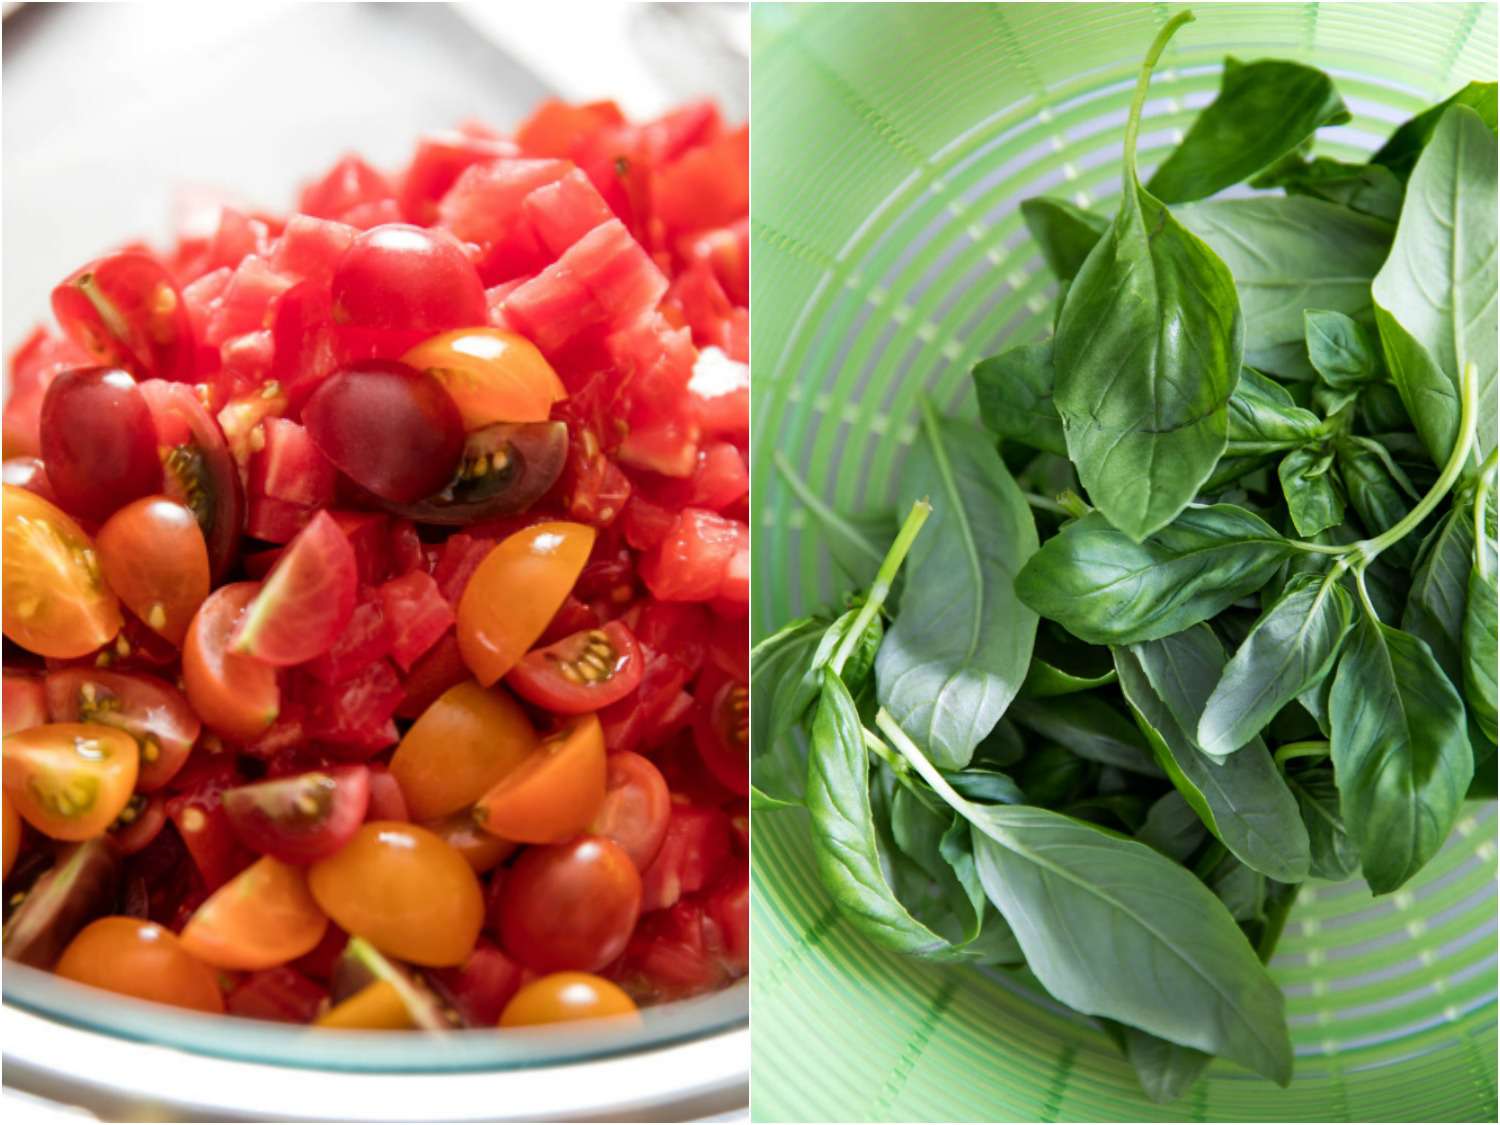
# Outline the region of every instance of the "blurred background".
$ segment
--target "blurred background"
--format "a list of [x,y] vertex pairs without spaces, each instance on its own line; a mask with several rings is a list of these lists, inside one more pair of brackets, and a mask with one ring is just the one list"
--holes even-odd
[[298,185],[323,173],[343,152],[356,151],[381,169],[405,163],[419,134],[474,117],[505,130],[551,93],[574,101],[613,97],[630,117],[654,115],[689,97],[714,95],[730,121],[745,118],[748,99],[748,11],[743,4],[586,2],[508,3],[298,3],[287,0],[241,0],[226,3],[6,4],[3,32],[3,344],[6,356],[48,312],[50,288],[84,261],[135,237],[162,242],[197,200],[216,199],[280,211],[291,206]]

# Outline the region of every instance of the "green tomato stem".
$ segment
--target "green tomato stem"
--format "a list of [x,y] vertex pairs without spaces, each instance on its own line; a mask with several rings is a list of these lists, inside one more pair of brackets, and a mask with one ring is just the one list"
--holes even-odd
[[1304,741],[1286,744],[1277,749],[1274,756],[1275,763],[1280,767],[1293,758],[1328,756],[1331,752],[1330,742],[1325,741]]
[[932,511],[931,503],[924,499],[915,502],[879,568],[870,588],[866,601],[830,661],[829,666],[835,675],[840,675],[855,646],[880,610],[891,589],[897,574],[922,526]]
[[1131,181],[1138,184],[1136,164],[1137,141],[1141,116],[1148,91],[1151,74],[1168,42],[1179,28],[1194,19],[1190,10],[1183,10],[1173,15],[1157,34],[1146,54],[1141,67],[1129,111],[1124,142],[1124,164]]

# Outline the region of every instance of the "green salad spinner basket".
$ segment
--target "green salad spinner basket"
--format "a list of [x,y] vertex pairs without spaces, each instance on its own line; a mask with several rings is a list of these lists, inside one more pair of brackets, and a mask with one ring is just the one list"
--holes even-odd
[[[923,392],[947,409],[974,413],[968,371],[982,356],[1048,335],[1055,289],[1017,209],[1021,199],[1048,192],[1111,212],[1118,187],[1122,128],[1141,55],[1172,10],[1165,4],[1001,4],[756,5],[753,29],[753,348],[754,628],[757,638],[842,592],[824,540],[772,464],[779,450],[818,494],[844,512],[882,506],[907,453]],[[916,962],[872,945],[844,923],[816,875],[804,813],[758,812],[754,832],[753,1115],[759,1120],[1210,1121],[1496,1121],[1495,806],[1469,804],[1446,848],[1407,889],[1376,900],[1361,883],[1305,886],[1271,967],[1287,998],[1297,1071],[1289,1090],[1218,1061],[1178,1103],[1153,1105],[1099,1028],[1006,974]],[[1151,168],[1216,92],[1223,56],[1293,58],[1328,70],[1354,115],[1350,124],[1320,133],[1320,154],[1363,160],[1401,120],[1466,83],[1495,77],[1496,8],[1489,4],[1202,4],[1169,46],[1153,78],[1141,142],[1141,166]]]

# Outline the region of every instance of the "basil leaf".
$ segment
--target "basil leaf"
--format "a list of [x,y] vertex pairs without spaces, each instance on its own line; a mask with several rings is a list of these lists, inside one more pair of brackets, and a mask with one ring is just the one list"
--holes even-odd
[[1358,413],[1365,429],[1373,434],[1409,428],[1413,423],[1399,392],[1393,384],[1382,382],[1368,385],[1362,388],[1357,403]]
[[1332,760],[1340,793],[1344,823],[1351,828],[1361,852],[1363,874],[1372,891],[1380,895],[1399,888],[1434,855],[1452,827],[1475,767],[1466,731],[1463,703],[1424,642],[1364,615],[1357,624],[1341,656],[1330,698]]
[[812,820],[815,859],[820,876],[840,910],[860,932],[888,949],[938,959],[952,959],[960,954],[954,943],[917,920],[899,900],[884,871],[869,790],[868,755],[863,738],[863,728],[847,687],[829,668],[821,670],[821,694],[812,724],[806,802]]
[[1310,861],[1308,839],[1293,798],[1265,746],[1258,739],[1220,763],[1206,755],[1187,732],[1197,728],[1202,707],[1223,669],[1223,653],[1211,631],[1204,626],[1165,640],[1115,650],[1120,683],[1141,728],[1164,770],[1208,828],[1235,856],[1254,869],[1286,883],[1305,879]]
[[1380,373],[1378,354],[1364,328],[1349,316],[1334,309],[1304,309],[1304,329],[1310,364],[1329,387],[1344,389],[1358,387],[1377,378]]
[[1197,813],[1178,790],[1174,789],[1154,802],[1148,811],[1145,823],[1136,834],[1137,839],[1179,863],[1184,863],[1204,841],[1208,833]]
[[1227,456],[1267,454],[1319,440],[1325,436],[1328,427],[1317,415],[1297,405],[1287,390],[1274,380],[1249,367],[1242,369],[1240,379],[1230,403]]
[[1064,747],[1080,758],[1154,778],[1165,777],[1164,773],[1154,760],[1148,747],[1131,721],[1097,696],[1083,695],[1055,702],[1016,699],[1008,715],[1018,724]]
[[1095,675],[1082,675],[1066,671],[1034,655],[1020,694],[1028,698],[1046,698],[1074,694],[1112,683],[1117,677],[1112,667]]
[[1289,195],[1304,195],[1318,198],[1391,223],[1397,221],[1404,196],[1404,183],[1388,168],[1380,165],[1347,163],[1324,157],[1306,160],[1295,153],[1279,161],[1249,183],[1254,188],[1281,188]]
[[1092,501],[1116,527],[1138,542],[1172,521],[1194,497],[1224,452],[1228,429],[1228,403],[1239,375],[1245,331],[1233,278],[1223,262],[1138,181],[1135,140],[1151,71],[1174,27],[1168,25],[1153,44],[1142,67],[1126,127],[1123,164],[1124,192],[1114,223],[1090,253],[1071,284],[1058,323],[1054,347],[1056,378],[1054,401],[1063,424],[1069,454]]
[[1028,505],[988,439],[977,428],[961,422],[938,420],[924,402],[924,442],[912,451],[900,480],[900,509],[929,496],[934,510],[906,563],[906,586],[900,613],[875,661],[879,700],[908,729],[918,732],[943,768],[961,769],[1016,695],[1028,669],[1038,617],[1016,597],[1013,580],[1022,563],[1037,549],[1037,533]]
[[1025,795],[1027,804],[1043,806],[1056,806],[1077,798],[1092,781],[1095,770],[1090,763],[1061,745],[1044,745],[1031,749],[1015,771],[1017,781]]
[[1343,491],[1337,478],[1331,471],[1334,454],[1317,448],[1304,448],[1293,451],[1283,458],[1278,467],[1278,476],[1292,522],[1300,535],[1310,537],[1344,522],[1345,504]]
[[1203,198],[1245,180],[1303,144],[1320,126],[1346,123],[1351,117],[1330,78],[1320,70],[1284,60],[1261,60],[1245,64],[1231,57],[1225,59],[1218,96],[1199,115],[1178,147],[1157,167],[1146,188],[1164,203],[1181,203]]
[[[1339,440],[1335,446],[1340,474],[1351,504],[1368,533],[1373,536],[1395,525],[1409,513],[1412,503],[1403,496],[1403,482],[1409,496],[1414,490],[1408,481],[1398,482],[1391,472],[1392,465],[1377,444],[1361,438]],[[1399,568],[1408,569],[1415,564],[1421,541],[1416,536],[1408,536],[1389,546],[1383,554],[1385,559]]]
[[1371,159],[1371,163],[1391,168],[1402,180],[1407,179],[1449,107],[1462,104],[1473,110],[1492,132],[1497,129],[1497,84],[1493,82],[1471,82],[1450,97],[1401,124]]
[[830,623],[810,617],[792,621],[754,646],[751,652],[751,775],[758,808],[801,804],[807,769],[801,756],[791,744],[792,734],[817,696],[817,684],[808,675],[809,664]]
[[1482,573],[1478,567],[1472,569],[1468,580],[1467,603],[1462,635],[1464,660],[1463,675],[1464,696],[1476,722],[1485,736],[1493,745],[1497,738],[1497,586],[1492,563],[1488,573]]
[[1174,1101],[1191,1089],[1213,1057],[1194,1048],[1181,1046],[1135,1028],[1117,1025],[1122,1033],[1117,1039],[1143,1090],[1149,1099],[1158,1104]]
[[1456,503],[1422,544],[1410,591],[1400,620],[1402,629],[1426,643],[1451,683],[1460,684],[1463,677],[1462,641],[1468,596],[1468,580],[1473,558],[1472,509]]
[[1287,705],[1331,675],[1342,641],[1352,625],[1353,603],[1346,589],[1338,583],[1328,584],[1317,574],[1298,574],[1289,581],[1278,600],[1264,612],[1228,663],[1207,701],[1196,728],[1198,743],[1206,753],[1223,756],[1247,744]]
[[1066,456],[1067,450],[1062,424],[1053,405],[1054,378],[1051,342],[1012,348],[978,363],[972,372],[982,423],[994,434],[1055,455]]
[[1445,463],[1458,435],[1460,373],[1470,361],[1477,367],[1479,408],[1474,450],[1477,463],[1496,449],[1497,314],[1496,136],[1472,109],[1457,104],[1445,111],[1413,170],[1391,254],[1372,284],[1376,317],[1386,362],[1403,400],[1436,465]]
[[1086,642],[1101,644],[1127,644],[1168,636],[1214,616],[1263,585],[1295,549],[1260,518],[1235,505],[1219,504],[1185,509],[1172,524],[1141,544],[1112,526],[1100,512],[1093,512],[1066,526],[1029,559],[1016,580],[1015,589],[1024,603]]
[[974,823],[974,852],[983,886],[1013,929],[1033,974],[1054,997],[1082,1013],[1114,1019],[1175,1043],[1224,1056],[1284,1085],[1291,1079],[1292,1059],[1282,996],[1223,904],[1189,872],[1142,844],[1036,807],[970,806],[959,809]]
[[1267,878],[1241,862],[1232,855],[1226,853],[1203,876],[1204,882],[1224,904],[1232,916],[1243,928],[1255,923],[1264,921],[1267,889]]
[[1332,768],[1325,766],[1319,766],[1287,776],[1288,785],[1296,798],[1310,840],[1311,852],[1310,877],[1337,882],[1347,880],[1358,872],[1360,864],[1358,846],[1348,832],[1343,819],[1339,793]]
[[1266,197],[1220,200],[1182,206],[1175,212],[1182,225],[1206,242],[1228,267],[1237,286],[1245,325],[1244,363],[1287,378],[1314,379],[1305,344],[1303,310],[1310,307],[1337,310],[1366,323],[1372,319],[1370,281],[1380,269],[1391,245],[1392,227],[1386,223],[1313,197]]
[[1026,796],[1021,789],[1006,773],[990,770],[969,768],[944,775],[953,788],[969,800],[987,804],[1025,804]]
[[1080,208],[1065,200],[1048,197],[1038,197],[1021,201],[1020,208],[1022,218],[1050,268],[1059,281],[1069,281],[1075,276],[1090,252],[1111,225],[1108,219]]

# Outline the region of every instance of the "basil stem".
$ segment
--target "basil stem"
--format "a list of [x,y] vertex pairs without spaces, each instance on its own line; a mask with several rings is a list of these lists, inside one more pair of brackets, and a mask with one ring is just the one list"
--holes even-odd
[[884,559],[871,585],[865,603],[830,660],[829,666],[835,675],[840,675],[847,660],[888,596],[897,574],[916,537],[932,510],[930,503],[923,499],[914,503]]

